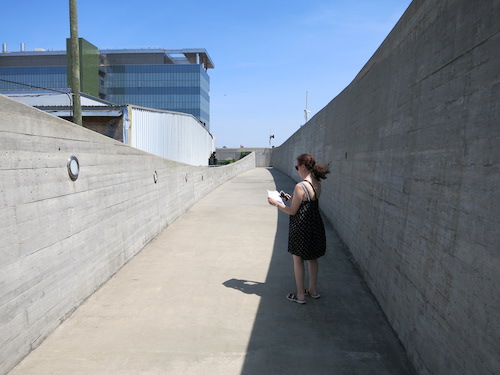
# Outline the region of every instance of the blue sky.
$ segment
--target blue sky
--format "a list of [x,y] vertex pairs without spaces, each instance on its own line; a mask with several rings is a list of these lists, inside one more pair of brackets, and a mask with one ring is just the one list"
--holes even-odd
[[[168,49],[205,48],[214,62],[215,68],[208,71],[211,79],[211,132],[216,138],[216,147],[269,147],[269,135],[275,135],[271,145],[279,146],[304,123],[305,96],[308,91],[310,118],[326,105],[348,85],[380,45],[410,4],[411,0],[251,0],[214,0],[210,1],[188,0],[169,1],[79,0],[78,5],[79,36],[100,48],[143,48],[156,47]],[[7,43],[9,51],[17,51],[22,41],[27,49],[42,48],[49,50],[63,50],[69,33],[69,1],[51,0],[29,0],[4,3],[0,28],[0,43]]]

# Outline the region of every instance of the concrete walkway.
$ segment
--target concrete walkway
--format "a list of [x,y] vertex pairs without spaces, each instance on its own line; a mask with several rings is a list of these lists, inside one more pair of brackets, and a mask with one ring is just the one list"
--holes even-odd
[[15,375],[24,374],[93,374],[119,375],[132,374],[348,374],[413,374],[411,367],[397,338],[362,280],[354,269],[333,229],[327,226],[328,254],[320,260],[319,290],[322,298],[299,305],[285,299],[285,294],[295,291],[291,256],[287,252],[288,217],[267,203],[266,190],[276,188],[292,192],[294,183],[290,178],[272,169],[258,168],[234,178],[205,197],[162,233],[89,299],[46,340],[9,374]]

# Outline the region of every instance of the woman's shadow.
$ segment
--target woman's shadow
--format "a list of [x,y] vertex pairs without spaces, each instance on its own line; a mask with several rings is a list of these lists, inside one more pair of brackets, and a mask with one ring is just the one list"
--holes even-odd
[[264,291],[265,283],[253,281],[237,279],[232,278],[222,283],[224,286],[235,289],[247,294],[254,294],[262,297]]

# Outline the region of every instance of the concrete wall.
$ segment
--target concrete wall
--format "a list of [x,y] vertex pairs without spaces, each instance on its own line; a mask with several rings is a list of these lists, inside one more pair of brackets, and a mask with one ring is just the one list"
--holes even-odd
[[[39,344],[90,295],[162,230],[177,218],[199,199],[225,181],[242,172],[255,167],[255,155],[250,155],[237,163],[218,168],[196,167],[169,161],[143,152],[106,137],[0,95],[0,344],[0,374],[4,374]],[[71,155],[77,156],[80,163],[80,177],[74,182],[68,177],[67,161]],[[158,179],[156,184],[153,177],[156,171]]]
[[273,151],[273,166],[295,177],[294,167],[297,154],[306,152],[314,154],[320,162],[332,161],[332,172],[324,184],[321,206],[349,248],[367,282],[401,340],[420,374],[500,374],[500,69],[500,2],[492,0],[415,0],[379,49],[349,86],[284,144]]
[[256,167],[267,167],[271,166],[271,155],[273,149],[269,148],[217,148],[216,151],[218,160],[231,160],[229,159],[239,160],[240,156],[242,152],[251,152],[255,154],[256,162]]

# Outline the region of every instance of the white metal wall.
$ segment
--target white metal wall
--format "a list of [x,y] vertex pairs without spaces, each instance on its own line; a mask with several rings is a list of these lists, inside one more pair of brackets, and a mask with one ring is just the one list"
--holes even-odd
[[128,121],[128,126],[124,124],[124,140],[128,140],[129,145],[146,152],[171,160],[197,166],[202,165],[208,165],[208,160],[211,152],[215,150],[214,140],[212,136],[192,115],[133,106],[129,106]]

